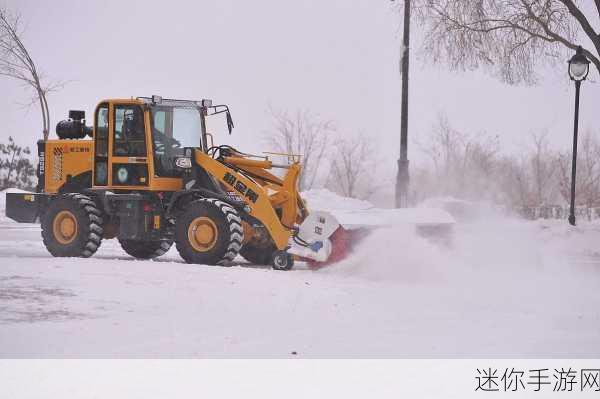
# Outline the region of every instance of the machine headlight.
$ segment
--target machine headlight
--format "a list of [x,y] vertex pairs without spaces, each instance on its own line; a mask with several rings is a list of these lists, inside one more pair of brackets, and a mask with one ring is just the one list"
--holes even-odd
[[128,178],[128,172],[126,168],[124,167],[122,167],[118,169],[117,174],[118,181],[123,184],[123,183],[127,182]]
[[176,158],[175,163],[175,164],[178,168],[187,169],[191,168],[192,166],[191,158],[183,157],[179,157],[181,158]]

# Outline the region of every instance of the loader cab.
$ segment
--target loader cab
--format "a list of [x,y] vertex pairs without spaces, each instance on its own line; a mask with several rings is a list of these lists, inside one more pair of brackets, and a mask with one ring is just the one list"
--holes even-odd
[[95,188],[104,189],[175,191],[182,188],[181,169],[176,167],[175,160],[184,156],[189,157],[189,148],[197,148],[205,152],[212,146],[212,137],[206,131],[206,117],[214,114],[226,113],[228,130],[231,134],[233,123],[227,106],[223,105],[213,106],[210,100],[195,101],[164,99],[158,96],[133,98],[104,100],[96,108],[94,116],[94,139],[93,184]]
[[93,184],[96,189],[173,191],[181,189],[180,169],[175,168],[174,160],[183,155],[185,147],[204,148],[202,141],[204,127],[200,107],[186,107],[180,104],[168,103],[157,104],[148,99],[116,99],[103,101],[97,106],[94,116],[94,129]]

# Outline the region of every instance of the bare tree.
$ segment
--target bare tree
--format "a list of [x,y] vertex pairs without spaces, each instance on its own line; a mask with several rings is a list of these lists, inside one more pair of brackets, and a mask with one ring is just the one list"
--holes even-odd
[[448,168],[451,164],[454,168],[457,164],[457,159],[460,155],[461,150],[466,144],[467,137],[462,134],[451,126],[446,115],[440,113],[437,117],[437,122],[433,127],[429,137],[429,143],[425,146],[421,146],[422,151],[429,156],[434,166],[436,174],[439,175],[452,172]]
[[5,8],[0,7],[0,75],[19,80],[25,86],[31,88],[34,94],[27,105],[30,106],[35,103],[39,103],[42,117],[43,133],[44,140],[48,139],[50,124],[50,116],[47,98],[48,93],[62,86],[62,83],[58,83],[43,85],[43,77],[22,40],[23,30],[21,22],[21,18],[19,14],[12,14]]
[[557,182],[558,166],[558,154],[551,150],[548,144],[547,133],[531,134],[531,143],[521,155],[505,157],[500,161],[498,180],[504,204],[514,208],[542,206],[555,203],[559,191]]
[[500,161],[499,169],[503,172],[498,175],[499,190],[502,196],[501,203],[512,208],[516,208],[536,205],[532,191],[531,176],[528,169],[527,155],[520,156],[511,156],[503,157]]
[[550,150],[547,137],[548,132],[531,135],[532,145],[529,157],[529,161],[531,168],[533,191],[534,189],[534,199],[535,205],[542,205],[552,203],[555,196],[556,188],[555,179],[556,181],[556,172],[558,167],[557,156]]
[[285,112],[269,109],[274,121],[273,129],[266,138],[268,143],[274,147],[276,151],[288,154],[300,155],[303,168],[299,181],[299,190],[308,190],[314,186],[323,160],[328,149],[329,137],[336,130],[333,122],[329,120],[323,120],[306,110],[298,110],[292,115]]
[[590,19],[597,18],[600,13],[600,0],[578,0],[417,0],[416,8],[426,31],[424,47],[429,57],[436,62],[447,62],[453,69],[475,69],[482,66],[487,67],[503,81],[510,84],[525,83],[531,84],[536,82],[536,66],[544,60],[564,60],[567,56],[566,51],[576,51],[582,33],[586,40],[583,44],[585,54],[600,73],[600,32],[592,27]]
[[499,150],[498,138],[482,132],[474,136],[464,134],[453,128],[445,115],[440,114],[436,123],[433,127],[426,145],[421,145],[421,149],[432,161],[437,182],[437,187],[440,193],[462,197],[478,197],[492,183],[493,179],[488,178],[493,175],[497,166],[497,154]]
[[[437,123],[433,127],[425,145],[420,144],[421,149],[429,158],[433,166],[432,173],[427,173],[421,169],[418,174],[420,182],[415,178],[415,186],[424,185],[417,189],[416,196],[421,197],[435,195],[451,195],[459,198],[495,200],[497,193],[497,181],[496,177],[499,167],[499,146],[498,137],[482,132],[472,136],[460,132],[451,126],[446,116],[439,114]],[[425,188],[431,192],[425,195],[418,191]]]
[[[593,135],[591,131],[587,131],[580,140],[577,163],[576,186],[576,197],[577,204],[585,205],[588,207],[600,206],[600,141]],[[558,165],[560,193],[565,202],[570,202],[571,172],[571,151],[560,152]]]
[[338,139],[334,144],[335,150],[332,154],[329,180],[329,185],[336,191],[347,197],[366,199],[375,193],[380,187],[376,182],[376,160],[374,156],[375,153],[367,137],[362,134],[354,138],[346,138]]

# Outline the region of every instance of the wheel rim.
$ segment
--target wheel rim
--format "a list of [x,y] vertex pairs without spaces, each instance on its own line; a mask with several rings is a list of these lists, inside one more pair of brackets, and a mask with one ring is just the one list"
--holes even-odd
[[283,268],[287,267],[287,257],[283,255],[279,255],[275,257],[273,261],[274,265],[279,268]]
[[206,252],[212,249],[216,244],[218,237],[218,232],[216,224],[208,217],[198,217],[191,222],[188,228],[188,241],[195,250],[201,252]]
[[69,244],[74,241],[77,235],[78,231],[78,227],[77,220],[74,215],[69,211],[65,210],[58,213],[55,217],[53,223],[53,234],[56,239],[60,244],[65,245]]

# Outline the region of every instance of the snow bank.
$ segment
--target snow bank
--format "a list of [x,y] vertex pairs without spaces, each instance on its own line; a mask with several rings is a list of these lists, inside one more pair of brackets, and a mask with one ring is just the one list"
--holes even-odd
[[0,222],[4,222],[11,219],[7,218],[5,213],[6,205],[6,191],[1,191],[0,194]]
[[369,209],[375,207],[370,202],[357,199],[344,197],[337,194],[326,189],[313,189],[301,193],[302,198],[306,201],[309,210],[344,211],[355,211]]

